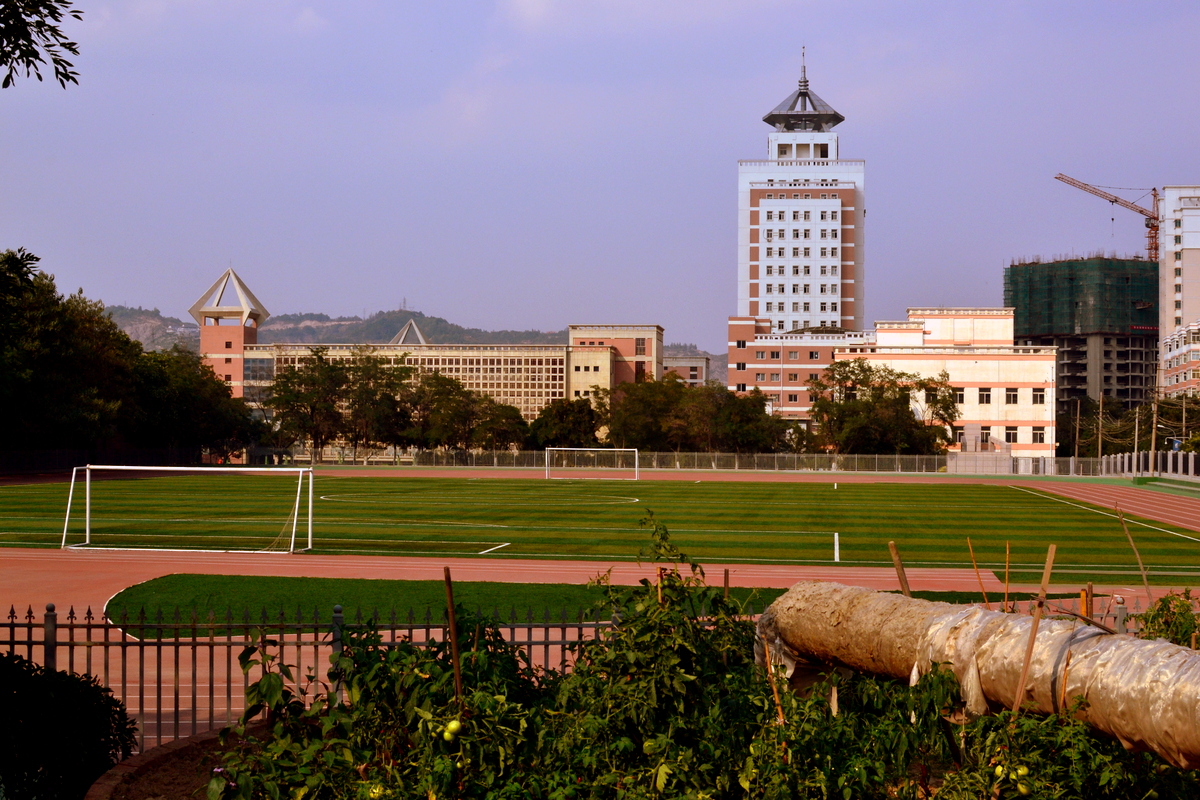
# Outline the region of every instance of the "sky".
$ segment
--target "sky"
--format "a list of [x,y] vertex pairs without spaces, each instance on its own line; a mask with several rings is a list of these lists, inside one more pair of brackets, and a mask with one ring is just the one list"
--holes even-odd
[[1199,183],[1200,4],[1192,2],[802,2],[782,0],[504,0],[495,1],[76,0],[84,19],[65,26],[80,46],[78,87],[25,79],[0,94],[0,247],[32,250],[65,291],[179,317],[231,265],[272,313],[368,314],[402,305],[470,327],[557,330],[571,323],[659,323],[667,340],[724,352],[727,316],[736,313],[737,161],[766,157],[766,114],[795,88],[803,45],[812,89],[847,118],[839,127],[842,157],[866,159],[865,319],[900,319],[911,305],[1002,305],[1003,268],[1015,258],[1144,250],[1143,218],[1051,179],[1059,171],[1148,204],[1147,187]]

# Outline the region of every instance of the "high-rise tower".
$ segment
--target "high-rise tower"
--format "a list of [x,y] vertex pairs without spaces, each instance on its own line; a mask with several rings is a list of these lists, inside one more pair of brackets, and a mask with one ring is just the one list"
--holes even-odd
[[776,333],[815,327],[861,330],[863,325],[863,276],[864,161],[841,159],[838,135],[831,130],[845,118],[811,90],[803,66],[798,88],[762,119],[775,129],[767,136],[767,159],[739,161],[738,317],[753,317]]
[[228,269],[188,311],[200,326],[200,357],[229,387],[234,397],[244,397],[245,376],[245,346],[256,344],[258,327],[269,317],[269,313],[232,269]]

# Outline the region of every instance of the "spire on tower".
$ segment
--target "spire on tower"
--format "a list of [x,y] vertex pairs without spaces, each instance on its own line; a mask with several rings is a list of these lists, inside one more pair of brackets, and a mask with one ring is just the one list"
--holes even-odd
[[800,130],[827,131],[846,119],[810,90],[806,73],[805,48],[802,46],[802,61],[801,74],[797,90],[791,94],[771,112],[763,117],[764,121],[782,131]]

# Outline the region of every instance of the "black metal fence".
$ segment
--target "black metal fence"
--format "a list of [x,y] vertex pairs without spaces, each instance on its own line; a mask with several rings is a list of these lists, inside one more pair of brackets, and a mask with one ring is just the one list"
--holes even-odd
[[[295,667],[295,676],[326,674],[331,654],[340,649],[344,628],[370,621],[388,645],[407,640],[418,645],[446,639],[447,624],[426,612],[421,620],[413,611],[346,620],[339,606],[330,617],[314,612],[206,615],[186,614],[96,616],[89,607],[81,616],[71,609],[62,617],[50,603],[39,620],[31,607],[21,615],[13,606],[0,626],[0,651],[19,654],[44,666],[92,676],[112,690],[138,722],[140,751],[182,737],[232,724],[245,709],[245,689],[262,675],[260,666],[243,674],[238,658],[245,646],[266,642],[266,649],[280,661]],[[533,665],[546,669],[569,670],[573,643],[596,638],[609,622],[562,618],[536,621],[531,610],[524,620],[497,623],[505,638],[525,651]]]

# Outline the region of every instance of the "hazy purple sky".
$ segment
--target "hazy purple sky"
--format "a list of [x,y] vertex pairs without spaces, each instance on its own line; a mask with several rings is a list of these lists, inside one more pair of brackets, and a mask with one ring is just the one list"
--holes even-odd
[[63,289],[179,316],[230,263],[273,313],[316,311],[345,316],[408,305],[471,327],[558,329],[572,322],[658,322],[668,338],[722,350],[727,316],[736,311],[736,160],[764,157],[767,127],[760,118],[794,89],[804,44],[813,89],[847,118],[839,128],[843,157],[867,159],[866,319],[895,319],[910,305],[1000,305],[1003,267],[1014,257],[1105,250],[1136,253],[1143,247],[1142,218],[1052,180],[1058,171],[1095,183],[1128,188],[1199,182],[1200,4],[1193,2],[864,3],[691,0],[509,0],[505,2],[313,2],[205,0],[77,1],[85,20],[68,27],[81,46],[79,87],[27,81],[1,92],[0,247],[25,247],[40,255]]

